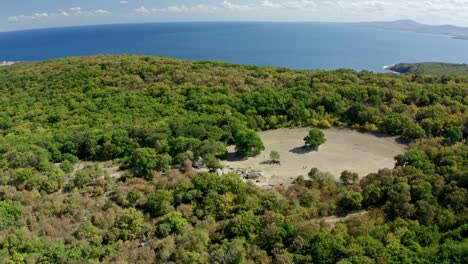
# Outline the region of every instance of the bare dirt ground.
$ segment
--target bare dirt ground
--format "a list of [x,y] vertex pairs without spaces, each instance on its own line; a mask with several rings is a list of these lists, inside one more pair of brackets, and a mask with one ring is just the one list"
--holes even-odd
[[[261,172],[264,176],[256,181],[258,186],[267,186],[289,185],[297,176],[302,175],[306,177],[311,168],[315,167],[325,172],[330,172],[338,179],[342,171],[346,170],[358,173],[361,178],[382,168],[394,168],[394,156],[405,152],[407,145],[398,143],[395,138],[391,137],[378,136],[347,129],[327,129],[323,131],[327,140],[317,151],[309,151],[303,148],[304,143],[303,139],[307,134],[310,128],[296,128],[294,129],[283,129],[258,132],[266,148],[259,156],[240,161],[230,160],[221,162],[225,167],[224,172],[235,171],[241,169]],[[279,151],[281,165],[271,165],[269,155],[272,150]]]
[[333,215],[334,216],[325,217],[321,219],[320,220],[324,221],[329,227],[329,229],[333,229],[338,223],[341,223],[353,217],[358,216],[363,216],[368,213],[366,212],[368,211],[360,211],[358,212],[354,212],[342,217]]
[[81,161],[74,166],[74,170],[71,174],[71,176],[75,176],[77,171],[84,169],[87,166],[98,166],[98,168],[102,169],[105,175],[109,175],[111,177],[116,179],[120,178],[125,175],[126,171],[124,171],[120,170],[120,165],[115,163],[111,161],[101,162],[91,162]]

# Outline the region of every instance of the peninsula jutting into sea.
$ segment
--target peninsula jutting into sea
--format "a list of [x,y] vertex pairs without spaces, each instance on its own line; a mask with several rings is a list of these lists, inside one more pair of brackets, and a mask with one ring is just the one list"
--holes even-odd
[[401,63],[394,65],[386,67],[387,70],[403,74],[421,74],[442,75],[457,75],[468,74],[468,65],[466,64],[439,63],[435,62],[426,62],[422,63]]

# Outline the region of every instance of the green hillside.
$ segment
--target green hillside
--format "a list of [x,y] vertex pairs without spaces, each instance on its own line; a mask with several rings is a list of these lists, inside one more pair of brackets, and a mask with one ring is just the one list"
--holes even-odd
[[462,74],[468,75],[468,64],[454,64],[446,63],[429,62],[425,63],[403,63],[395,65],[388,69],[399,73],[408,74],[420,74],[441,75],[464,75]]
[[[67,58],[43,62],[12,65],[0,70],[0,263],[429,263],[468,263],[468,148],[465,141],[468,131],[468,76],[400,75],[341,70],[333,71],[295,71],[281,68],[246,66],[214,62],[199,62],[144,56],[96,56]],[[254,131],[297,126],[344,127],[399,136],[412,143],[409,152],[396,157],[397,167],[369,175],[359,182],[337,182],[327,174],[316,170],[297,179],[292,186],[266,190],[244,182],[235,174],[224,176],[192,172],[191,163],[200,155],[212,170],[220,166],[219,159],[226,158],[226,145],[235,145],[239,157],[255,156],[265,147]],[[100,162],[112,160],[128,171],[118,180],[98,166]],[[320,219],[334,215],[345,216],[354,213],[337,225]],[[80,160],[96,162],[90,166],[76,166]]]

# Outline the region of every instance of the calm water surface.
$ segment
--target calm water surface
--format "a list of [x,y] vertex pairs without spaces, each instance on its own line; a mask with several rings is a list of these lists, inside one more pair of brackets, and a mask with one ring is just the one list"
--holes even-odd
[[362,28],[339,24],[303,23],[154,23],[150,24],[106,25],[21,31],[0,33],[0,60],[18,61],[43,60],[67,56],[102,54],[142,54],[200,60],[214,60],[245,64],[266,65],[285,67],[297,69],[326,69],[349,68],[360,70],[382,71],[383,66],[403,62],[415,62],[434,61],[460,63],[468,63],[468,41],[454,39],[444,36]]

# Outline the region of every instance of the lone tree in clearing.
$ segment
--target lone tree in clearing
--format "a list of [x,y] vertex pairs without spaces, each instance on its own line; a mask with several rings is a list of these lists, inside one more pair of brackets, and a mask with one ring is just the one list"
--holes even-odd
[[312,128],[309,132],[309,133],[304,139],[306,147],[311,148],[309,149],[317,150],[319,146],[326,142],[325,136],[323,132],[320,129],[316,128]]
[[275,162],[279,161],[280,157],[280,155],[278,151],[272,150],[270,153],[270,159],[274,162]]

